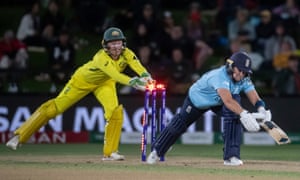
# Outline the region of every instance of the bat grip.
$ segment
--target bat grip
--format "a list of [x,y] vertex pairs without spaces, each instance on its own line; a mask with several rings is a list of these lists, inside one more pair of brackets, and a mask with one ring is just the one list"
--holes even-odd
[[251,113],[254,118],[257,119],[264,119],[265,117],[265,115],[261,113]]

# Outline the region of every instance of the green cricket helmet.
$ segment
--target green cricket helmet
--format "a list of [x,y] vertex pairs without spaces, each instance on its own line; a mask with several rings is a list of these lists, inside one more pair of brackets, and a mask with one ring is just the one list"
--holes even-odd
[[118,40],[122,40],[123,42],[123,46],[126,47],[126,38],[123,33],[119,28],[113,27],[111,27],[106,30],[105,31],[103,36],[102,45],[105,49],[106,47],[108,42]]

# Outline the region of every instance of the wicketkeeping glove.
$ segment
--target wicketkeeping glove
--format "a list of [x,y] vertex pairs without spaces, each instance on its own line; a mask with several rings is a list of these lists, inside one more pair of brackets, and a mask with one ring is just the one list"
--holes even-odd
[[134,77],[129,81],[129,85],[133,87],[138,90],[145,91],[146,89],[147,82],[142,78]]
[[256,120],[248,111],[245,110],[240,113],[240,120],[243,125],[247,131],[252,132],[256,132],[260,130],[260,127]]
[[146,73],[142,73],[141,75],[141,79],[142,77],[148,84],[152,84],[156,81],[154,80],[153,80],[150,74],[145,72]]

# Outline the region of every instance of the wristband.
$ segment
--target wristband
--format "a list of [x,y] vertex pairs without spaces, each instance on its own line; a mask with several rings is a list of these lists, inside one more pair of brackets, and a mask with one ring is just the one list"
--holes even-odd
[[263,107],[265,108],[265,102],[262,100],[258,100],[255,104],[255,108],[257,109],[262,106]]

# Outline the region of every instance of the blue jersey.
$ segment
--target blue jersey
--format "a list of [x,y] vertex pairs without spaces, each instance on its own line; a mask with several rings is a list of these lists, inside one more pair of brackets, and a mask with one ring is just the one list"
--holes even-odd
[[255,89],[255,88],[250,78],[251,77],[247,77],[238,82],[234,82],[228,73],[225,66],[220,66],[222,67],[207,72],[198,80],[190,87],[188,94],[191,101],[195,106],[201,109],[206,109],[211,107],[214,106],[222,105],[223,103],[221,99],[221,98],[217,92],[217,89],[221,88],[228,89],[231,93],[232,94],[238,94],[241,92],[247,93],[248,92]]

